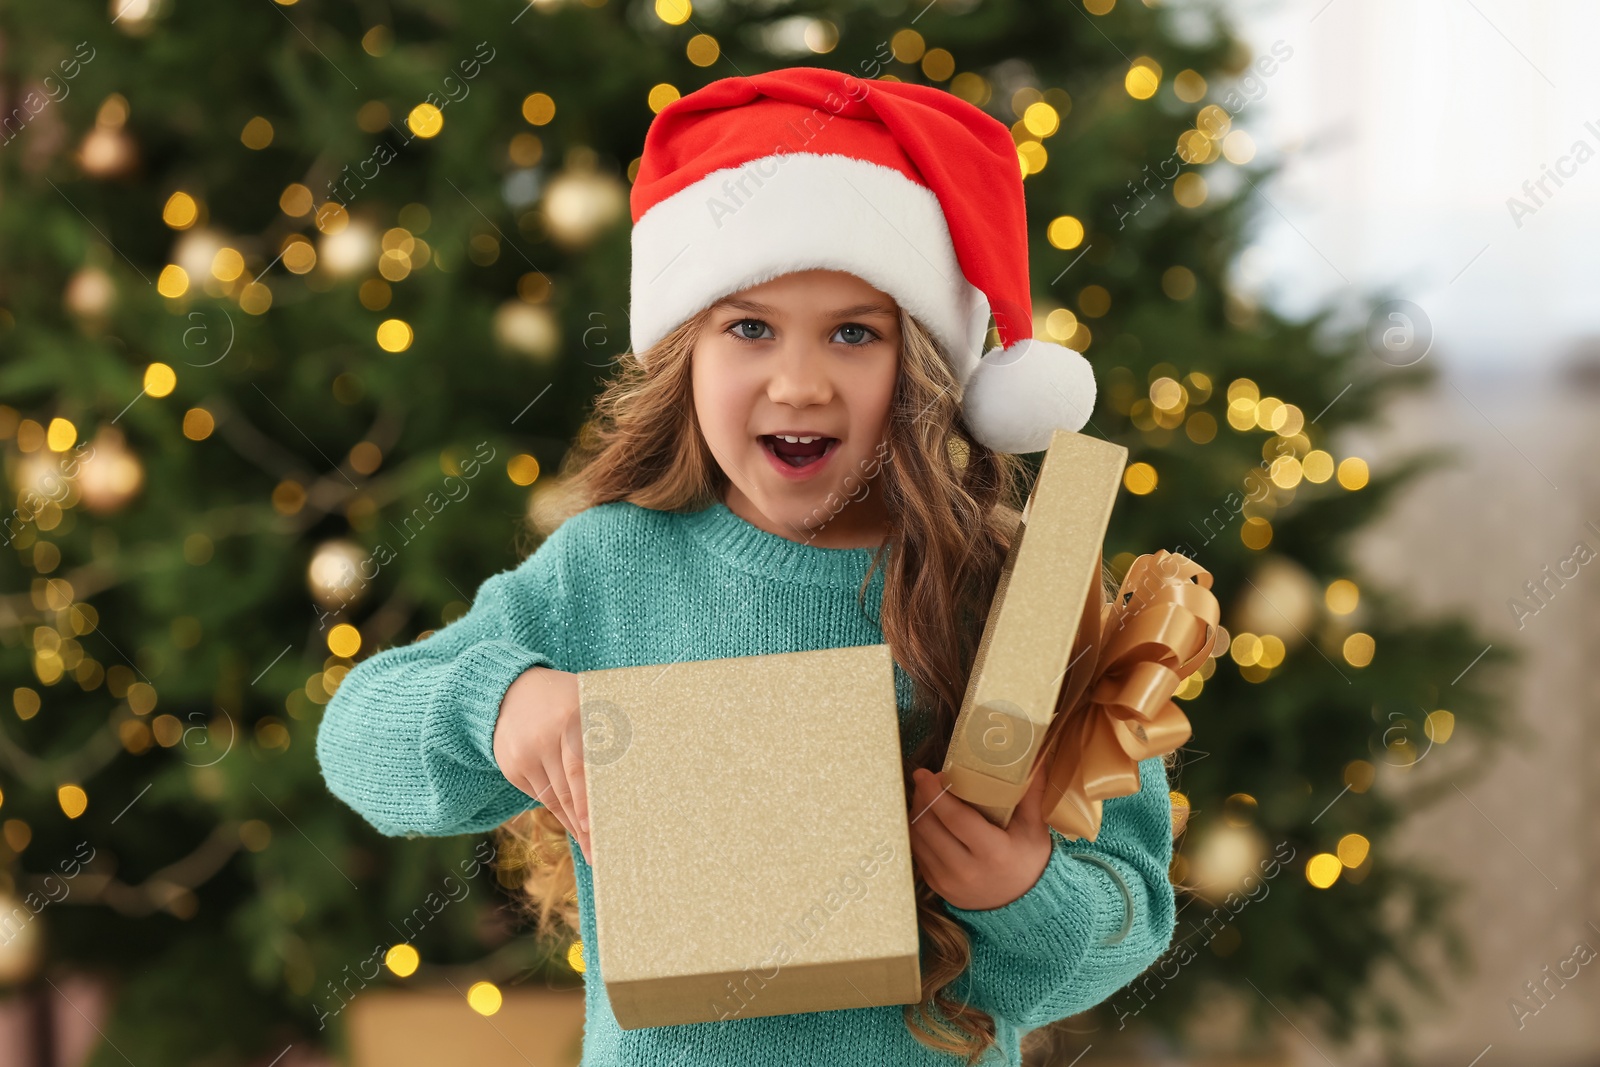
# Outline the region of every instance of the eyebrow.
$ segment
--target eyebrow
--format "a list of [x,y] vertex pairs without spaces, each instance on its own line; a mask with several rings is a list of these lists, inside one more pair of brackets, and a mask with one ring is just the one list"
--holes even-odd
[[[835,310],[824,314],[828,318],[841,318],[859,315],[877,314],[892,315],[896,312],[895,308],[880,302],[869,302]],[[717,302],[716,307],[723,307],[741,310],[763,315],[775,315],[778,310],[769,305],[740,298],[728,298]]]

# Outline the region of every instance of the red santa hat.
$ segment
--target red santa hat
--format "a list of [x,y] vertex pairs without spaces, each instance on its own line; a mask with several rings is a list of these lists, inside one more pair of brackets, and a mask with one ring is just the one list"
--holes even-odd
[[[997,451],[1019,453],[1044,450],[1054,429],[1079,430],[1091,415],[1096,391],[1090,363],[1077,351],[1033,338],[1024,193],[1017,151],[1009,127],[971,104],[934,87],[874,80],[810,66],[715,81],[663,107],[649,128],[631,195],[630,341],[637,357],[692,315],[734,292],[794,271],[820,268],[848,271],[890,295],[934,335],[963,389],[963,415],[976,439]],[[1001,346],[983,352],[992,313]]]

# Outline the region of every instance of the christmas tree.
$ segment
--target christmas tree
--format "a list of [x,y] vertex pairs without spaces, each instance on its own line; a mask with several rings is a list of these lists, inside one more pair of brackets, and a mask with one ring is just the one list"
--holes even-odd
[[1138,2],[715,5],[584,0],[364,7],[305,0],[239,5],[113,0],[107,5],[15,5],[0,17],[0,426],[8,491],[2,647],[12,711],[0,731],[0,891],[9,919],[0,980],[63,1013],[51,976],[64,967],[111,977],[115,1003],[93,1062],[265,1063],[287,1046],[340,1048],[343,1007],[362,989],[451,982],[492,1012],[498,985],[540,976],[571,984],[582,957],[519,938],[484,838],[389,840],[327,794],[312,752],[319,711],[355,661],[416,638],[463,612],[482,579],[519,561],[547,525],[552,477],[602,376],[627,350],[628,185],[653,113],[712,79],[802,63],[943,87],[1012,126],[1029,201],[1037,332],[1089,355],[1102,395],[1087,432],[1128,445],[1130,463],[1105,553],[1115,572],[1157,547],[1190,553],[1215,576],[1231,646],[1179,694],[1195,727],[1173,798],[1189,819],[1172,873],[1183,909],[1172,955],[1095,1012],[1100,1030],[1176,1035],[1217,982],[1255,998],[1259,1021],[1310,1010],[1336,1036],[1405,1022],[1371,986],[1384,966],[1426,982],[1410,961],[1431,944],[1459,954],[1442,881],[1385,848],[1402,817],[1438,790],[1421,763],[1456,731],[1482,742],[1501,731],[1490,683],[1510,658],[1456,621],[1418,618],[1353,568],[1351,537],[1437,455],[1374,471],[1339,441],[1428,374],[1316,319],[1289,322],[1234,289],[1229,276],[1271,162],[1256,159],[1246,110],[1294,50],[1248,51],[1221,22]]

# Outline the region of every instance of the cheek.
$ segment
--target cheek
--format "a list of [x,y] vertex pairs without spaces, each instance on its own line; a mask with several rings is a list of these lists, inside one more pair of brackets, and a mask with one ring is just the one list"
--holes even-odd
[[852,420],[856,432],[861,439],[879,434],[887,422],[889,410],[892,403],[898,363],[891,362],[887,365],[865,369],[849,386],[852,395],[859,398],[859,402],[853,405]]
[[730,367],[713,352],[706,353],[704,358],[697,351],[691,374],[694,405],[698,421],[709,442],[716,448],[736,447],[746,435],[746,426],[751,406],[744,387]]

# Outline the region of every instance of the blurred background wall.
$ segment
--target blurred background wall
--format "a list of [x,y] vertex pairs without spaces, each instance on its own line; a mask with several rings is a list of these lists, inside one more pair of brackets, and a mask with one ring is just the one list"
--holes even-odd
[[[1594,296],[1600,273],[1600,78],[1587,46],[1600,29],[1600,7],[1571,0],[1382,3],[1366,0],[1230,4],[1242,34],[1259,46],[1281,37],[1295,43],[1296,59],[1262,99],[1251,126],[1286,165],[1259,193],[1258,231],[1235,268],[1240,285],[1288,312],[1334,303],[1359,320],[1361,291],[1412,300],[1424,313],[1441,377],[1424,395],[1405,398],[1351,441],[1356,450],[1381,458],[1442,442],[1457,456],[1453,469],[1428,475],[1362,538],[1361,561],[1421,607],[1464,609],[1499,644],[1522,643],[1529,655],[1515,693],[1519,741],[1502,750],[1481,782],[1454,784],[1442,802],[1409,822],[1402,846],[1459,876],[1467,887],[1463,915],[1479,969],[1454,976],[1414,1040],[1429,1063],[1585,1064],[1600,1061],[1600,978],[1586,965],[1569,984],[1549,980],[1580,942],[1600,950],[1600,694],[1593,667],[1600,650],[1600,568],[1585,564],[1570,582],[1549,582],[1543,570],[1571,557],[1578,541],[1600,550],[1600,303]],[[1548,606],[1527,595],[1527,582],[1543,583]],[[1435,756],[1450,768],[1446,745]]]

